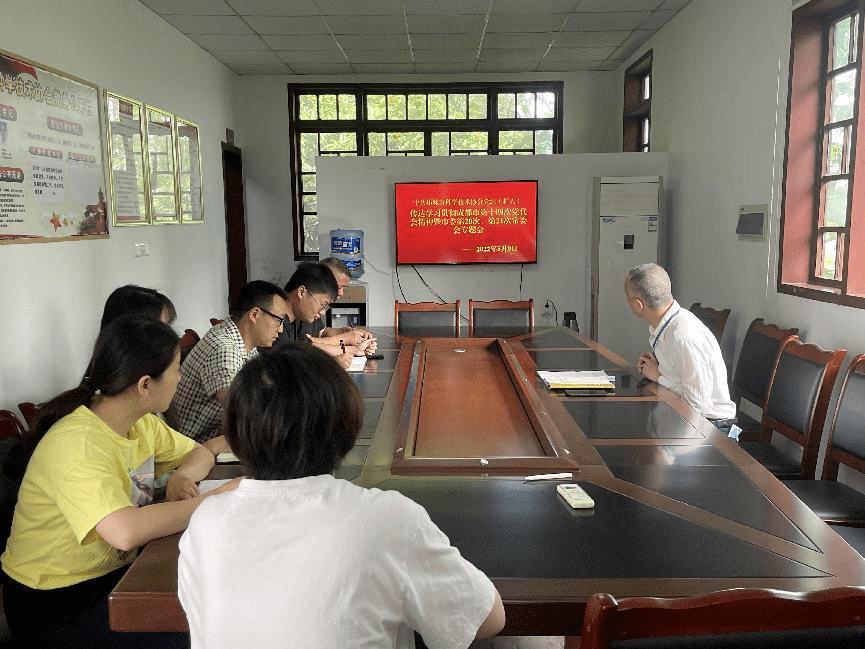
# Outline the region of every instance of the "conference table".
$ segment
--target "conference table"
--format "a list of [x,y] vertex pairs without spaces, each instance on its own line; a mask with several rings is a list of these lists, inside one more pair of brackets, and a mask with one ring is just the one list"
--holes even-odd
[[[501,594],[508,617],[503,635],[579,635],[585,600],[596,591],[622,596],[687,596],[732,587],[766,587],[803,592],[865,583],[865,561],[770,473],[675,394],[641,378],[627,360],[564,327],[548,327],[521,334],[511,331],[475,331],[474,338],[437,330],[417,330],[398,335],[390,328],[374,328],[383,359],[368,362],[365,371],[351,374],[366,403],[362,432],[335,475],[365,487],[395,490],[420,503],[461,553],[492,579]],[[187,630],[185,617],[176,595],[178,534],[149,542],[108,599],[111,628],[130,631]],[[547,389],[536,374],[536,370],[603,370],[615,377],[615,392],[606,396],[569,396]],[[569,471],[596,503],[593,509],[574,510],[556,493],[557,480],[525,481],[526,476]],[[243,474],[239,465],[219,465],[211,476],[228,477]]]

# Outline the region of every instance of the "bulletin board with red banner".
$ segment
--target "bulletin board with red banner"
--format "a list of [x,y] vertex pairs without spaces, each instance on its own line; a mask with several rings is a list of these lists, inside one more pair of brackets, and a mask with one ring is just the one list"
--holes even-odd
[[108,235],[99,98],[97,86],[29,61],[0,51],[0,243],[99,237]]
[[435,182],[395,183],[396,247],[398,264],[537,263],[538,180],[518,180],[514,181]]

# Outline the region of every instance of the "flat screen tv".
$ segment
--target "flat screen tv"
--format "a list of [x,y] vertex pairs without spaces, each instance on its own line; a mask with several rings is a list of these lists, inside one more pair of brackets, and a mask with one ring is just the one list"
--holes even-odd
[[537,214],[538,180],[519,180],[514,181],[436,182],[395,183],[396,248],[397,264],[478,264],[537,263]]

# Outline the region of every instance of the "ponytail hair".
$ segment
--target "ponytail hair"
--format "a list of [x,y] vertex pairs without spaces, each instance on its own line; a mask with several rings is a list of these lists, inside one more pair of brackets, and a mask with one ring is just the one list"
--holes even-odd
[[130,315],[117,318],[100,331],[87,371],[78,386],[64,392],[42,405],[32,432],[25,438],[20,452],[11,453],[5,468],[7,476],[20,482],[29,459],[38,442],[55,423],[82,405],[90,406],[96,393],[106,396],[116,396],[135,384],[143,375],[158,379],[170,365],[178,349],[179,337],[171,327],[159,321],[140,315]]
[[176,319],[176,310],[171,300],[165,295],[153,289],[130,284],[115,289],[106,300],[101,321],[100,328],[104,328],[114,320],[125,315],[143,315],[155,320],[161,320],[163,313],[167,315],[169,325]]

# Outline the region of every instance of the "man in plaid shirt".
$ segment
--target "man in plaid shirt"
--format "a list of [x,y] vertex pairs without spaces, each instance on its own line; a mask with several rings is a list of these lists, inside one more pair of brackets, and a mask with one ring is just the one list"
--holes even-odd
[[232,380],[244,363],[257,354],[256,347],[270,347],[283,330],[289,310],[286,293],[276,285],[263,281],[251,281],[242,288],[232,309],[230,318],[211,328],[189,353],[182,366],[182,377],[171,405],[171,414],[178,430],[192,439],[202,442],[221,434],[222,404]]

